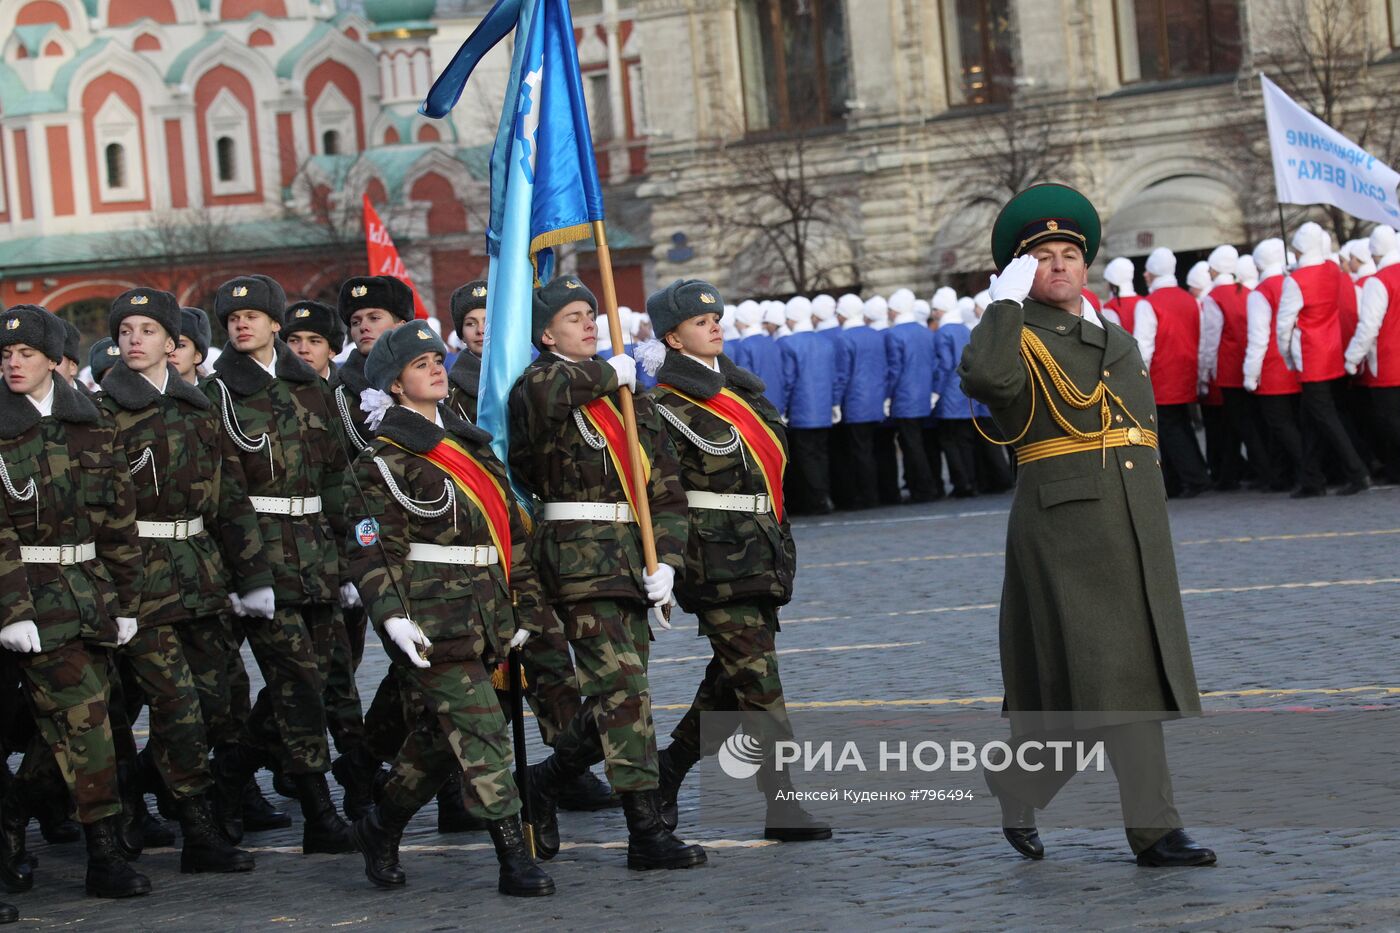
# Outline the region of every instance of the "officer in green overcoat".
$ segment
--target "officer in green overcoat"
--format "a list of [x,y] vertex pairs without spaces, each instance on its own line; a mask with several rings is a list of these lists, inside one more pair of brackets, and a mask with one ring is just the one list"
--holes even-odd
[[[965,394],[988,405],[996,423],[1015,450],[1019,475],[1010,516],[1000,619],[1000,650],[1007,712],[1015,741],[1070,734],[1103,742],[1119,783],[1126,831],[1139,866],[1211,865],[1216,855],[1189,839],[1174,806],[1160,721],[1200,711],[1174,559],[1157,441],[1153,389],[1132,335],[1097,316],[1081,296],[1101,236],[1098,214],[1082,193],[1061,184],[1041,184],[1025,190],[1006,205],[992,229],[993,256],[999,271],[990,288],[992,300],[964,353],[959,370]],[[1044,857],[1033,810],[1045,807],[1074,771],[1029,768],[1033,755],[986,775],[1000,801],[1007,838],[1025,857]]]

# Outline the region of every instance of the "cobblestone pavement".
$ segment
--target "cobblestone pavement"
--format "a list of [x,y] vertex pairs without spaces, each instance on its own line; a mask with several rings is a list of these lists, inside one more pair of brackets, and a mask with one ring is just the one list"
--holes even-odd
[[[34,892],[13,896],[28,927],[88,925],[111,929],[325,928],[488,929],[940,929],[1380,929],[1400,927],[1400,896],[1395,885],[1400,819],[1376,828],[1339,830],[1201,827],[1196,834],[1221,854],[1216,868],[1168,871],[1136,869],[1119,830],[1060,830],[1042,825],[1049,852],[1045,862],[1028,863],[1014,854],[995,829],[913,827],[876,833],[845,825],[831,842],[783,845],[763,843],[759,826],[708,836],[697,791],[686,785],[681,826],[710,848],[710,865],[698,871],[646,874],[627,872],[621,812],[561,815],[566,850],[549,865],[559,894],[535,901],[510,900],[495,893],[495,861],[485,836],[438,836],[431,808],[418,816],[404,842],[407,890],[383,893],[368,886],[358,857],[299,856],[299,829],[248,837],[260,856],[257,872],[231,877],[181,876],[175,850],[150,851],[140,862],[156,887],[152,896],[116,904],[82,897],[82,847],[45,847],[31,828],[30,841],[40,860]],[[1400,704],[1396,639],[1400,608],[1400,488],[1380,488],[1358,497],[1298,501],[1258,494],[1209,495],[1170,507],[1200,688],[1208,708]],[[796,522],[801,569],[780,639],[783,679],[793,707],[922,709],[961,699],[990,710],[999,706],[996,619],[1008,496],[891,509]],[[663,737],[684,711],[709,655],[690,618],[654,643],[653,685],[656,716]],[[360,675],[367,700],[385,665],[384,653],[372,644]]]

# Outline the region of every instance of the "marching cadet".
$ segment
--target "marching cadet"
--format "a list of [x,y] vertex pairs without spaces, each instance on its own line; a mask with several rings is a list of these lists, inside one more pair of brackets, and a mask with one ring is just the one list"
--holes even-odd
[[765,401],[761,380],[736,366],[723,354],[723,333],[719,323],[720,296],[713,286],[699,280],[679,280],[647,299],[648,312],[666,347],[654,396],[680,457],[680,474],[690,511],[684,570],[675,589],[682,608],[699,616],[699,634],[708,638],[714,653],[690,708],[672,734],[672,743],[659,754],[661,814],[670,830],[678,823],[677,793],[686,773],[702,756],[718,749],[701,742],[701,714],[717,710],[763,714],[760,740],[767,751],[757,779],[767,801],[765,838],[794,841],[831,838],[830,828],[816,821],[781,791],[792,791],[790,774],[773,766],[773,742],[792,738],[774,646],[779,608],[790,600],[796,568],[795,547],[785,515],[783,476],[787,460],[784,428],[775,408]]
[[[975,330],[959,367],[965,393],[988,404],[998,426],[1017,446],[1018,480],[1009,523],[1000,627],[1005,703],[1014,742],[1050,732],[1082,730],[1104,742],[1120,787],[1126,832],[1139,866],[1211,865],[1216,855],[1188,838],[1172,801],[1161,720],[1201,710],[1187,637],[1152,420],[1154,397],[1148,370],[1131,335],[1086,309],[1081,293],[1100,240],[1100,220],[1089,200],[1067,185],[1041,184],[1021,192],[1004,207],[993,227],[992,253],[1000,272],[990,287],[994,301]],[[1018,853],[1035,860],[1045,855],[1034,816],[1073,775],[1022,746],[1003,771],[987,771],[988,784],[1001,803],[1005,836]]]
[[905,288],[892,295],[888,304],[891,325],[885,336],[888,359],[886,390],[888,410],[903,458],[905,480],[913,503],[930,502],[942,498],[941,465],[937,476],[928,460],[922,438],[923,421],[931,415],[933,386],[933,332],[924,324],[916,320],[913,311],[914,295]]
[[554,754],[529,769],[529,789],[539,855],[551,859],[560,849],[555,806],[560,787],[598,761],[605,761],[608,780],[621,796],[629,834],[628,867],[635,870],[695,867],[707,861],[703,848],[684,843],[666,830],[659,812],[657,758],[647,668],[649,648],[648,605],[664,606],[670,599],[676,569],[682,565],[686,517],[675,457],[652,401],[636,398],[637,423],[660,564],[647,574],[635,518],[633,469],[615,396],[621,385],[635,387],[635,361],[621,353],[603,361],[595,358],[597,300],[576,276],[564,275],[535,291],[531,337],[541,353],[510,390],[510,458],[514,479],[541,500],[540,523],[532,539],[532,558],[574,653],[582,708],[555,739]]
[[371,882],[384,887],[401,886],[406,880],[398,858],[398,843],[409,820],[454,773],[469,790],[469,812],[488,825],[500,865],[499,892],[514,896],[552,895],[554,883],[534,862],[523,838],[520,797],[513,779],[509,728],[487,672],[543,625],[550,612],[528,557],[525,535],[503,465],[490,451],[490,436],[443,406],[449,390],[444,344],[422,320],[388,331],[372,348],[363,371],[372,388],[386,396],[366,425],[376,435],[356,465],[364,497],[352,564],[373,623],[414,707],[413,727],[399,748],[380,801],[353,827]]
[[77,388],[80,384],[77,377],[82,365],[79,357],[81,340],[81,333],[74,324],[66,319],[59,317],[64,333],[63,360],[57,372],[67,383],[71,387]]
[[289,305],[286,310],[283,334],[288,347],[325,381],[335,384],[338,371],[334,358],[345,342],[346,330],[337,312],[324,303],[311,300],[302,300]]
[[1348,278],[1325,257],[1331,240],[1318,224],[1308,221],[1295,232],[1292,243],[1299,256],[1297,265],[1285,280],[1279,300],[1276,327],[1277,348],[1290,369],[1299,374],[1301,385],[1301,421],[1303,444],[1303,470],[1296,498],[1326,495],[1325,454],[1333,457],[1347,480],[1339,495],[1353,495],[1370,487],[1368,472],[1346,431],[1337,407],[1336,393],[1345,374],[1344,348],[1340,318],[1342,310],[1355,302],[1354,288]]
[[1273,470],[1270,488],[1275,491],[1286,491],[1303,478],[1302,440],[1298,422],[1301,385],[1297,374],[1289,369],[1279,351],[1275,337],[1279,302],[1285,282],[1285,249],[1281,239],[1271,238],[1259,243],[1251,256],[1261,278],[1246,300],[1246,346],[1243,364],[1243,388],[1255,398],[1261,415],[1264,432],[1269,445]]
[[784,314],[793,333],[779,344],[783,366],[784,398],[780,408],[786,412],[796,459],[795,468],[788,478],[793,514],[825,514],[831,512],[828,447],[833,423],[840,422],[840,405],[845,392],[847,372],[837,364],[836,346],[827,338],[814,332],[812,317],[812,304],[806,297],[796,296],[787,303]]
[[259,695],[238,742],[215,748],[214,770],[221,821],[231,841],[242,836],[242,794],[258,768],[280,751],[293,781],[304,817],[303,852],[351,852],[356,848],[348,827],[336,814],[325,778],[329,765],[322,677],[311,632],[333,613],[337,582],[343,578],[333,527],[344,527],[345,455],[334,432],[341,430],[327,386],[279,339],[286,299],[280,284],[265,276],[250,275],[228,280],[216,290],[215,309],[230,338],[203,390],[219,408],[224,430],[236,446],[248,497],[257,515],[265,555],[274,575],[273,592],[255,591],[241,598],[246,624],[242,627],[268,686]]
[[205,374],[204,364],[207,358],[212,337],[210,324],[207,314],[202,308],[181,307],[181,330],[174,350],[168,359],[175,367],[180,378],[191,385],[198,385],[201,377]]
[[476,420],[482,355],[485,339],[485,319],[487,300],[487,280],[476,280],[463,285],[454,291],[449,302],[455,332],[464,346],[449,372],[450,390],[447,404],[460,417],[474,424]]
[[1382,225],[1372,232],[1365,251],[1375,254],[1377,271],[1362,286],[1357,330],[1346,350],[1346,372],[1357,376],[1356,383],[1370,395],[1371,418],[1378,452],[1381,456],[1387,481],[1400,484],[1400,246],[1393,228]]
[[845,481],[832,487],[839,507],[855,510],[871,508],[877,504],[876,434],[884,417],[885,377],[888,367],[884,337],[869,326],[864,316],[865,304],[856,294],[846,294],[838,302],[838,314],[842,322],[840,334],[851,358],[845,393],[840,403],[842,418],[837,430],[844,456],[841,462]]
[[108,337],[103,337],[93,344],[89,352],[89,367],[91,380],[100,388],[101,380],[106,373],[120,358],[120,350],[115,341]]
[[[182,872],[246,872],[255,866],[251,855],[233,847],[216,827],[207,795],[211,787],[206,729],[201,711],[204,699],[191,669],[224,670],[228,640],[200,632],[188,641],[196,663],[188,663],[184,635],[186,625],[222,627],[218,614],[225,600],[225,567],[214,534],[220,532],[240,593],[271,587],[272,575],[261,553],[255,515],[246,498],[231,495],[242,484],[220,483],[220,452],[205,441],[217,436],[217,416],[207,396],[181,379],[168,359],[181,329],[181,309],[173,294],[141,287],[120,295],[111,306],[108,324],[122,356],[104,377],[101,407],[116,426],[118,449],[125,450],[134,487],[137,525],[145,567],[137,634],[118,652],[149,705],[150,740],[146,749],[165,788],[173,794],[183,831]],[[227,700],[209,697],[211,706]]]
[[[88,398],[54,375],[63,362],[65,331],[59,319],[40,306],[22,305],[0,314],[0,354],[5,386],[0,398],[0,646],[14,653],[44,743],[57,758],[86,835],[88,858],[85,887],[89,896],[125,897],[149,893],[150,881],[131,867],[119,844],[118,816],[121,812],[113,734],[108,715],[108,663],[93,652],[126,644],[136,633],[143,573],[131,478],[112,427]],[[7,819],[4,839],[5,883],[13,892],[30,889],[34,871],[24,852],[22,823],[17,840]]]
[[[765,382],[767,398],[776,406],[781,406],[784,387],[782,358],[773,334],[778,328],[771,321],[769,310],[762,305],[755,306],[746,314],[747,306],[751,303],[747,302],[740,306],[740,321],[750,320],[754,322],[740,344],[746,368],[758,375]],[[777,323],[781,325],[783,315],[780,310]]]

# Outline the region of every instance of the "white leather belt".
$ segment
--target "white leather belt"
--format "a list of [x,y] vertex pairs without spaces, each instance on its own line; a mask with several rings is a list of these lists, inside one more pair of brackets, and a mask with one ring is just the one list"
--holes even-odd
[[322,508],[321,496],[294,497],[250,496],[249,500],[257,513],[283,515],[295,517],[320,513]]
[[97,554],[95,543],[89,542],[76,545],[46,546],[21,545],[20,550],[21,562],[27,564],[54,564],[69,566],[96,559]]
[[204,524],[202,516],[197,516],[191,519],[171,521],[153,521],[137,520],[138,536],[141,538],[174,540],[181,541],[204,532]]
[[630,505],[625,502],[610,503],[604,502],[548,502],[543,504],[541,515],[542,521],[593,521],[633,523],[634,519]]
[[487,545],[471,546],[445,546],[416,542],[409,545],[408,557],[409,561],[474,566],[493,566],[498,560],[498,553],[496,547]]
[[686,494],[689,507],[693,509],[706,509],[754,514],[763,514],[770,510],[770,500],[767,494],[750,495],[738,494],[721,494],[699,491],[688,491]]

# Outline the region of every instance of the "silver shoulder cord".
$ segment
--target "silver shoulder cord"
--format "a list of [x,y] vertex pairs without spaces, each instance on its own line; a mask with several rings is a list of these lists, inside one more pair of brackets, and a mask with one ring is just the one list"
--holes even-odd
[[737,429],[730,427],[730,438],[722,444],[716,444],[706,440],[693,431],[680,417],[675,414],[665,405],[656,405],[662,416],[688,440],[703,452],[715,456],[725,456],[733,453],[741,446],[741,440]]
[[275,479],[275,467],[269,434],[264,433],[259,440],[254,441],[243,433],[232,410],[232,400],[228,389],[221,379],[215,379],[215,384],[219,387],[221,395],[221,416],[226,431],[237,446],[246,453],[255,453],[266,448],[268,454],[270,471]]
[[[375,456],[373,460],[394,499],[407,511],[420,518],[438,518],[455,508],[455,490],[451,480],[444,480],[444,493],[438,500],[428,502],[411,498],[399,487],[386,461],[381,456]],[[456,514],[454,509],[453,514],[454,531],[456,527]]]
[[36,480],[31,476],[23,490],[17,489],[9,472],[8,466],[0,456],[0,480],[9,496],[18,501],[28,501],[35,498],[37,491]]
[[358,452],[364,450],[370,445],[358,431],[350,412],[346,398],[347,393],[340,391],[346,387],[342,386],[337,387],[333,392],[346,434]]
[[159,496],[159,478],[155,463],[155,456],[152,448],[148,446],[144,450],[136,462],[129,465],[129,473],[133,476],[140,470],[149,464],[151,469],[156,495]]
[[586,419],[581,408],[575,408],[572,413],[576,425],[586,444],[594,450],[602,450],[606,448],[607,444],[606,438],[600,434],[593,432]]

